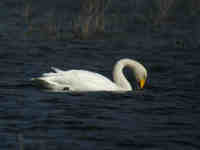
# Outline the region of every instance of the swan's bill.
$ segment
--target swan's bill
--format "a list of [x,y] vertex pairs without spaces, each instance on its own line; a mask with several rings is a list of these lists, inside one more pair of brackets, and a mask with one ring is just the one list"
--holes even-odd
[[141,79],[139,83],[141,90],[144,86],[146,81],[143,79]]

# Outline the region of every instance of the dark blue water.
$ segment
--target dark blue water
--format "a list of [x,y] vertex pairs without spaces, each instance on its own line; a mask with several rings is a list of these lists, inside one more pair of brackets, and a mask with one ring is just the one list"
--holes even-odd
[[[5,13],[0,14],[0,119],[0,149],[5,150],[39,149],[44,150],[63,150],[65,149],[76,150],[82,149],[87,150],[93,149],[98,150],[117,150],[121,149],[142,150],[165,150],[169,149],[178,150],[196,150],[200,149],[200,129],[199,125],[200,121],[200,81],[199,38],[198,17],[190,19],[186,23],[161,25],[158,29],[148,25],[135,24],[129,20],[127,24],[107,26],[107,30],[112,32],[102,40],[89,40],[84,41],[68,39],[58,35],[52,38],[52,35],[46,34],[43,30],[38,27],[46,19],[48,22],[48,16],[55,7],[51,6],[52,9],[44,11],[44,6],[34,2],[33,10],[35,10],[32,21],[34,26],[38,30],[30,32],[23,13],[24,9],[24,3],[17,1],[4,1],[0,2],[0,8]],[[138,60],[145,65],[148,71],[148,80],[144,90],[135,91],[122,94],[118,94],[109,92],[94,92],[74,94],[72,93],[59,93],[42,90],[35,87],[30,84],[29,79],[49,71],[51,66],[57,67],[65,70],[70,69],[83,69],[97,72],[103,74],[111,79],[112,68],[116,61],[126,57]],[[60,35],[62,29],[62,35],[67,35],[68,30],[70,30],[70,13],[66,14],[65,5],[58,5],[61,9],[53,12],[53,16],[57,19],[53,20],[60,25],[58,30]],[[124,32],[115,33],[116,29]],[[70,12],[77,7],[71,7]]]

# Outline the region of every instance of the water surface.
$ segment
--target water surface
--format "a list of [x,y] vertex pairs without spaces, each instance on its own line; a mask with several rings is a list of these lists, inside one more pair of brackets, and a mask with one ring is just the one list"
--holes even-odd
[[[199,56],[199,31],[196,21],[183,24],[163,25],[157,30],[153,30],[151,25],[127,24],[124,28],[116,27],[124,31],[120,33],[113,33],[103,40],[92,40],[84,41],[61,38],[48,38],[49,36],[43,36],[40,31],[35,31],[30,33],[23,14],[24,3],[1,1],[0,6],[6,14],[1,14],[0,37],[0,72],[1,76],[0,87],[0,149],[8,150],[23,149],[36,149],[48,150],[69,149],[73,150],[82,149],[110,150],[127,149],[144,150],[186,149],[195,150],[200,149],[199,119],[200,111],[199,79],[200,75],[199,68],[200,63]],[[144,64],[148,71],[148,80],[144,90],[139,90],[122,94],[109,92],[89,92],[76,94],[70,93],[59,93],[42,90],[35,87],[30,84],[30,78],[41,75],[41,73],[50,71],[51,66],[57,67],[64,70],[73,69],[83,69],[97,72],[102,74],[111,79],[112,68],[116,61],[126,57],[137,60]],[[60,28],[65,29],[64,34],[70,29],[70,14],[66,15]],[[36,25],[40,24],[45,17],[43,16],[38,16],[37,12],[34,20]],[[55,13],[58,23],[63,17]],[[40,9],[39,4],[34,4],[34,9]],[[133,80],[131,74],[128,74],[129,79]],[[63,12],[54,11],[58,13]]]

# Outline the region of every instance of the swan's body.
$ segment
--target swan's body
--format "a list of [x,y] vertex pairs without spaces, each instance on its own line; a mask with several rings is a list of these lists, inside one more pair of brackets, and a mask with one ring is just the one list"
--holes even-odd
[[82,70],[73,70],[65,71],[52,67],[52,69],[56,72],[45,73],[40,77],[31,79],[36,83],[38,83],[44,87],[50,89],[58,91],[62,90],[73,91],[131,91],[132,89],[131,85],[125,77],[123,73],[123,68],[127,66],[128,67],[129,67],[133,70],[136,80],[139,84],[142,89],[144,85],[147,77],[147,72],[143,65],[138,62],[134,60],[128,59],[121,59],[121,60],[117,62],[114,68],[113,73],[113,78],[114,82],[105,77],[100,74],[88,71]]

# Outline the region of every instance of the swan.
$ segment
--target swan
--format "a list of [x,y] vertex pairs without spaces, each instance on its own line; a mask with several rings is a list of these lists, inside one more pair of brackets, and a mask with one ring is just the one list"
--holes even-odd
[[131,85],[126,78],[123,73],[124,66],[129,68],[132,69],[134,75],[139,88],[143,88],[145,84],[145,82],[147,78],[147,71],[144,66],[140,63],[138,61],[126,58],[124,58],[116,62],[113,71],[113,78],[114,82],[100,74],[94,72],[83,70],[72,70],[64,71],[54,67],[50,68],[55,72],[43,73],[41,77],[32,78],[31,80],[36,84],[49,89],[57,91],[79,91],[77,92],[86,91],[131,91],[132,89]]

